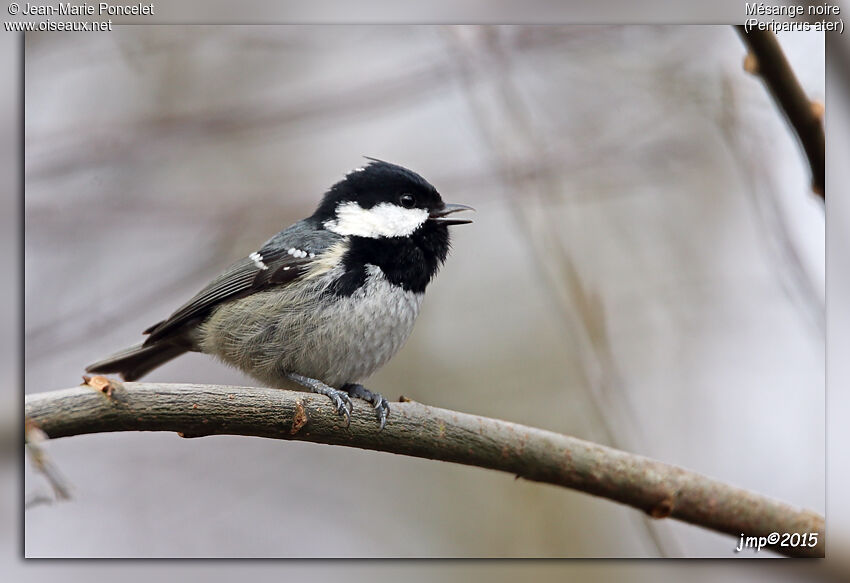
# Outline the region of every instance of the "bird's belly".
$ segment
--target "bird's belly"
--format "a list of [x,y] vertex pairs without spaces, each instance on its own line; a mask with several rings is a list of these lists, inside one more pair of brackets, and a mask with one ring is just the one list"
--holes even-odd
[[[284,376],[289,372],[320,380],[333,387],[362,380],[388,362],[409,337],[420,308],[422,296],[390,284],[381,277],[370,277],[366,284],[348,297],[323,296],[317,301],[307,301],[300,297],[289,297],[285,291],[275,290],[257,293],[217,309],[204,325],[205,333],[201,344],[205,352],[211,353],[271,386],[292,388]],[[217,333],[210,333],[213,327],[218,328]]]
[[421,302],[421,294],[415,294],[385,283],[387,289],[358,299],[356,294],[348,298],[343,298],[332,305],[317,310],[315,327],[306,334],[304,340],[279,357],[281,366],[292,367],[293,372],[321,380],[331,386],[338,387],[346,383],[359,381],[369,376],[389,361],[403,345],[411,333]]

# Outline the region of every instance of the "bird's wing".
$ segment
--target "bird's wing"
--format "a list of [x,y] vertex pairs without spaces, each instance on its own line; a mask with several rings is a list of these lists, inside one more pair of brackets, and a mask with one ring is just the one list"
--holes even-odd
[[288,284],[307,272],[310,266],[340,237],[327,231],[312,229],[302,221],[283,231],[266,242],[260,250],[234,263],[166,319],[148,328],[144,333],[149,335],[143,345],[148,346],[172,334],[191,321],[205,316],[216,306],[225,301],[273,286]]

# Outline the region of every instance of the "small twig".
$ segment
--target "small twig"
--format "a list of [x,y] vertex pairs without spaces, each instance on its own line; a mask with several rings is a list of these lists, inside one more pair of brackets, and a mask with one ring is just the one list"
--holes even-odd
[[808,159],[812,177],[812,189],[820,198],[825,198],[825,141],[823,125],[823,106],[808,99],[785,56],[774,34],[766,30],[751,29],[748,33],[743,25],[737,25],[736,30],[750,50],[750,54],[746,57],[744,66],[747,71],[760,76],[776,102],[785,114],[789,122],[796,133]]
[[767,536],[773,533],[819,533],[816,547],[768,547],[777,552],[794,556],[824,556],[824,517],[675,466],[564,435],[507,422],[427,406],[414,402],[394,403],[385,430],[378,432],[372,408],[359,401],[347,428],[324,396],[273,389],[181,384],[126,383],[115,387],[111,398],[86,386],[26,396],[26,417],[51,438],[111,431],[171,431],[194,437],[218,434],[242,435],[340,445],[446,461],[509,472],[525,479],[558,485],[614,500],[641,510],[656,518],[670,517],[734,536]]
[[[56,499],[61,500],[70,499],[70,490],[65,479],[61,475],[57,468],[51,461],[42,447],[42,443],[47,439],[47,435],[34,423],[29,419],[25,420],[25,446],[33,467],[44,476],[53,490]],[[37,495],[27,502],[27,507],[52,501],[47,496]]]

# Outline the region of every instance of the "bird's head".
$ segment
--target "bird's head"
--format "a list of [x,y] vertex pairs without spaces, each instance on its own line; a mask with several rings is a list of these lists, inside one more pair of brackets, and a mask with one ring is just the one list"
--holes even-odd
[[382,238],[409,237],[421,229],[432,229],[443,230],[450,225],[471,223],[471,220],[450,218],[451,214],[464,210],[474,210],[465,205],[444,203],[438,191],[428,182],[418,174],[401,166],[370,158],[368,164],[351,172],[342,180],[331,187],[324,197],[313,218],[326,229],[344,236],[353,236],[377,239]]

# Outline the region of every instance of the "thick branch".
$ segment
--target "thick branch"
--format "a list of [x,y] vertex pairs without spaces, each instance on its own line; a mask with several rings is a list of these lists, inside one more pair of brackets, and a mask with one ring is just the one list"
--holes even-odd
[[[770,547],[777,552],[797,556],[824,556],[824,519],[814,512],[796,509],[775,500],[731,486],[681,468],[564,435],[507,422],[427,406],[413,402],[393,403],[386,428],[379,433],[371,407],[358,401],[349,427],[345,427],[325,396],[263,388],[147,383],[127,383],[116,386],[110,397],[87,386],[26,396],[26,416],[51,438],[110,431],[174,431],[190,437],[218,434],[243,435],[340,445],[446,461],[509,472],[525,479],[567,487],[630,505],[657,518],[670,517],[732,535],[767,536],[771,533],[819,533],[816,548]],[[737,543],[730,542],[730,553]]]
[[825,198],[825,140],[821,111],[807,97],[785,56],[774,34],[770,31],[753,28],[748,33],[742,24],[735,27],[755,58],[754,72],[761,77],[774,99],[785,114],[789,122],[796,133],[808,159],[812,176],[812,188],[819,197]]

